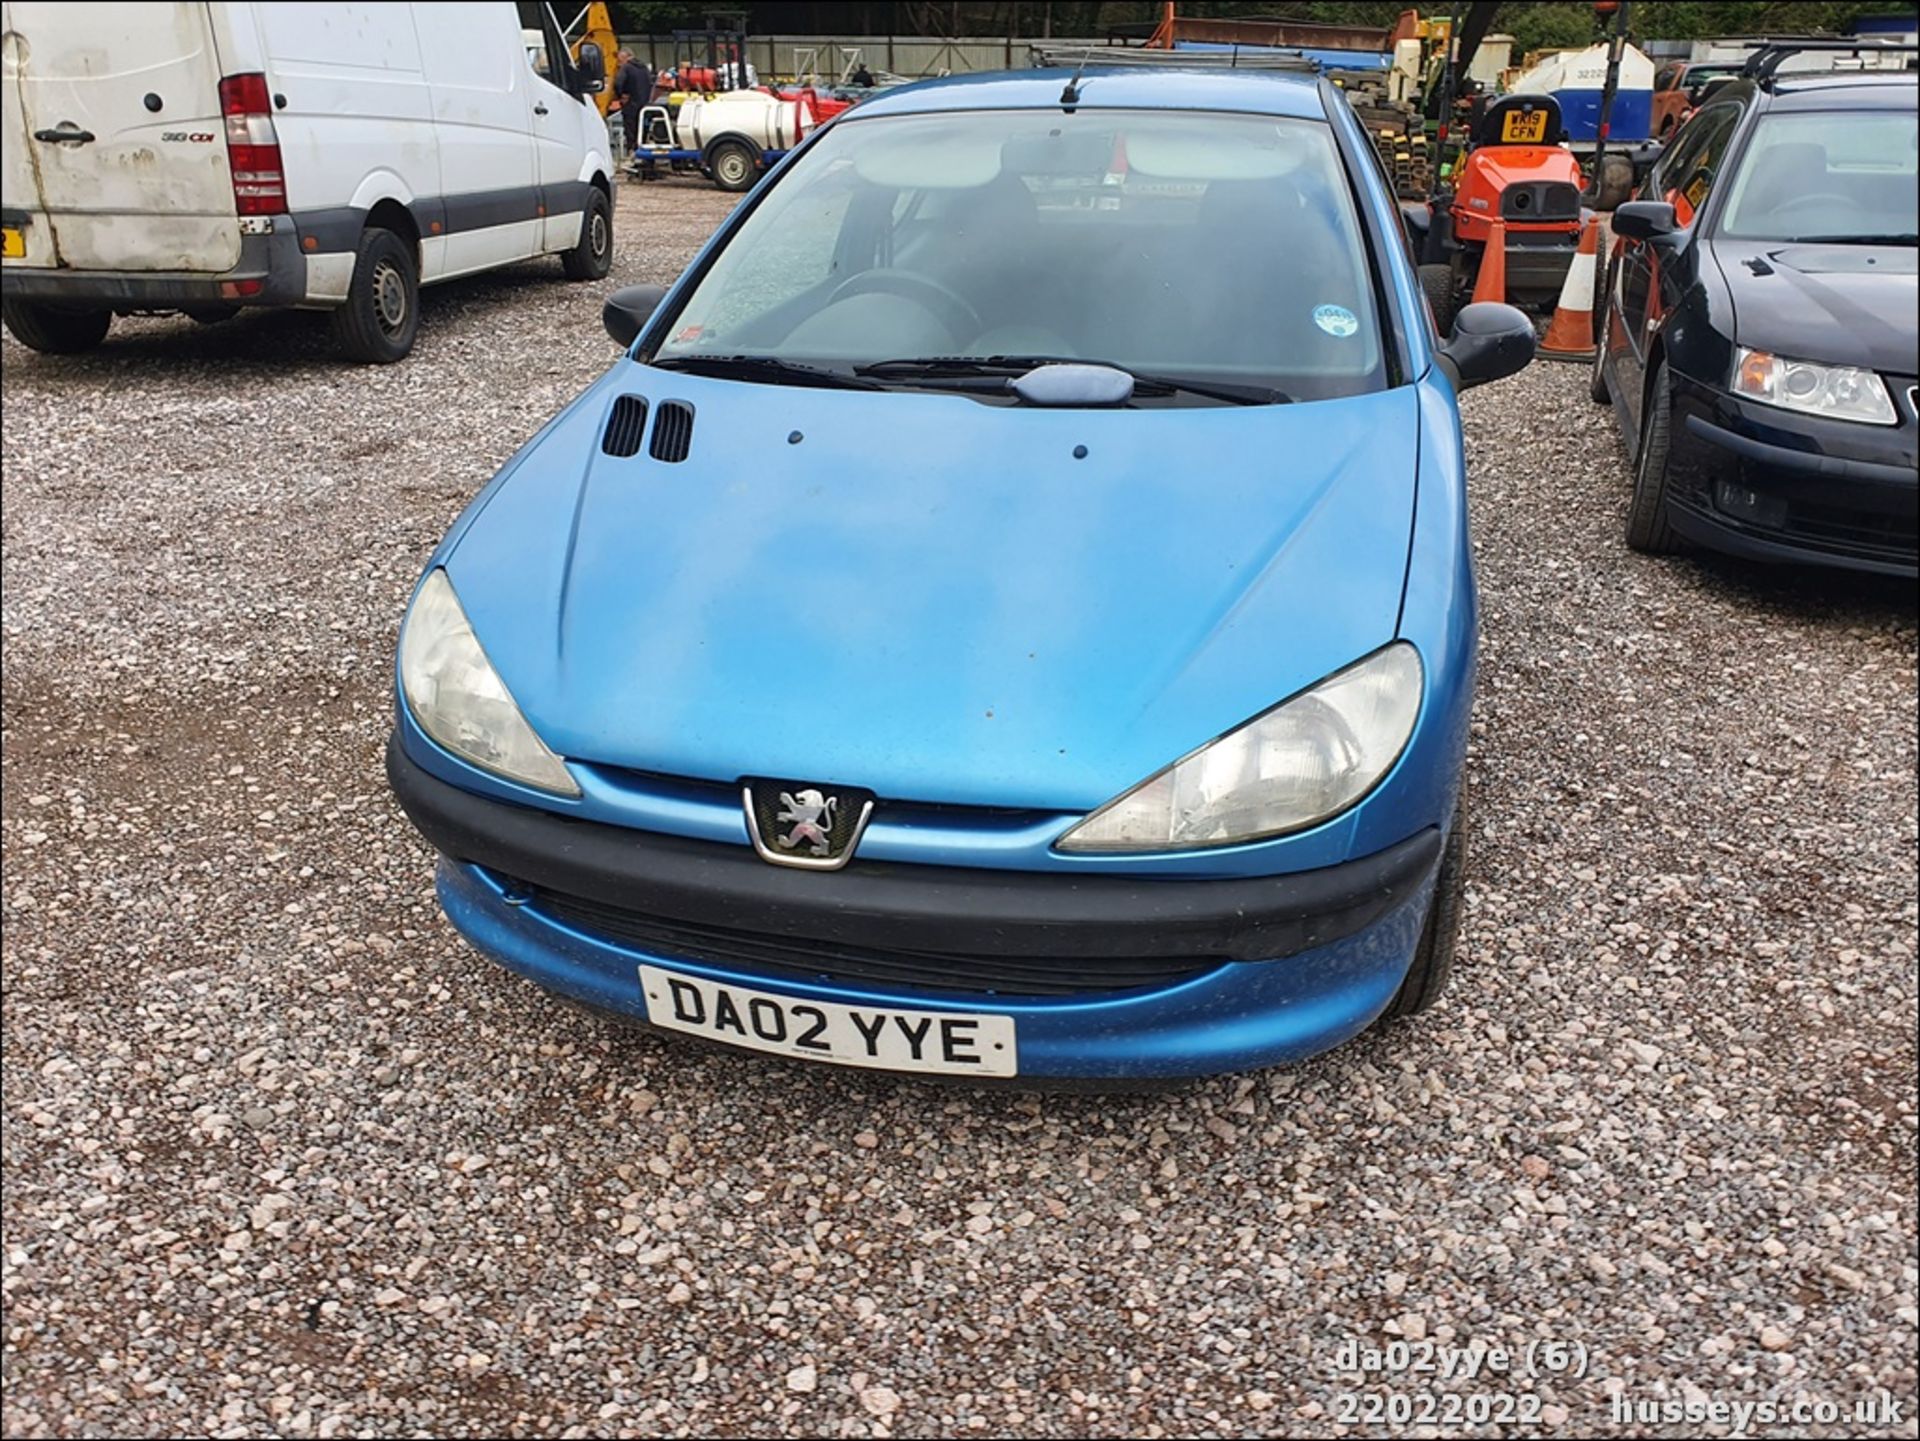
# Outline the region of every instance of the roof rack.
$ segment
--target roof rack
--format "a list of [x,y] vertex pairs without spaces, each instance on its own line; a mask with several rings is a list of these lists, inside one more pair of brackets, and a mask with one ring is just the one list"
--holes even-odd
[[1902,53],[1920,56],[1920,45],[1886,43],[1881,40],[1815,40],[1766,42],[1748,56],[1740,73],[1742,77],[1767,81],[1772,79],[1782,61],[1795,54],[1806,52],[1856,54],[1875,53]]
[[1170,69],[1235,69],[1315,73],[1320,68],[1314,60],[1299,53],[1259,47],[1234,47],[1222,51],[1170,50],[1113,45],[1104,46],[1030,44],[1031,63],[1042,68],[1125,66]]

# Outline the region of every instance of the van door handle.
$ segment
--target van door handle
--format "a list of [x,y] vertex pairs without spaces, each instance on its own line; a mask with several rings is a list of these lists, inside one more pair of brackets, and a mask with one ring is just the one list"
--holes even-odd
[[84,144],[95,142],[96,137],[91,131],[75,128],[70,125],[65,125],[59,128],[50,128],[38,130],[34,134],[34,139],[48,143],[61,143]]
[[548,107],[542,102],[537,102],[534,108],[534,114],[544,116],[549,113]]

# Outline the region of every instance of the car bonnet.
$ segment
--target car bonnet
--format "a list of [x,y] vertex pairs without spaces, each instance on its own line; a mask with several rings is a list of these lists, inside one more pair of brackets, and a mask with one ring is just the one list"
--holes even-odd
[[1810,361],[1861,366],[1899,375],[1914,375],[1920,323],[1920,289],[1914,247],[1715,239],[1713,253],[1733,297],[1738,344]]
[[[598,764],[716,781],[756,775],[864,786],[899,800],[1086,809],[1394,637],[1408,563],[1419,425],[1414,387],[1313,404],[1094,411],[1009,407],[932,393],[873,393],[738,383],[621,364],[571,408],[473,517],[446,564],[486,652],[538,732],[561,755]],[[694,415],[686,460],[605,454],[600,441],[613,401],[628,394],[687,403]]]

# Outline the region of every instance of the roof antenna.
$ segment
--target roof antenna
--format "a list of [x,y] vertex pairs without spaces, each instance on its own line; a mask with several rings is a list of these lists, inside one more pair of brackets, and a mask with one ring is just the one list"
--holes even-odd
[[1074,72],[1063,89],[1059,103],[1064,107],[1072,107],[1080,103],[1079,86],[1083,72],[1094,50],[1090,45],[1084,52]]

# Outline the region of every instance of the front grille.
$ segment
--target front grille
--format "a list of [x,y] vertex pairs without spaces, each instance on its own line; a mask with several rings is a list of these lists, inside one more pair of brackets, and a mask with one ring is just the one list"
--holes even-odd
[[736,930],[700,922],[670,920],[571,895],[508,883],[529,898],[529,908],[563,925],[660,956],[826,982],[867,983],[921,990],[1025,996],[1053,996],[1124,991],[1172,985],[1227,963],[1225,956],[1175,957],[1117,957],[987,956],[928,951],[884,951],[836,942]]
[[1882,550],[1909,557],[1920,543],[1920,535],[1913,516],[1870,512],[1839,506],[1796,501],[1789,504],[1785,529],[1790,535],[1859,549]]
[[1502,195],[1501,208],[1504,219],[1523,222],[1546,222],[1578,219],[1580,211],[1580,191],[1569,182],[1519,182],[1508,186]]

